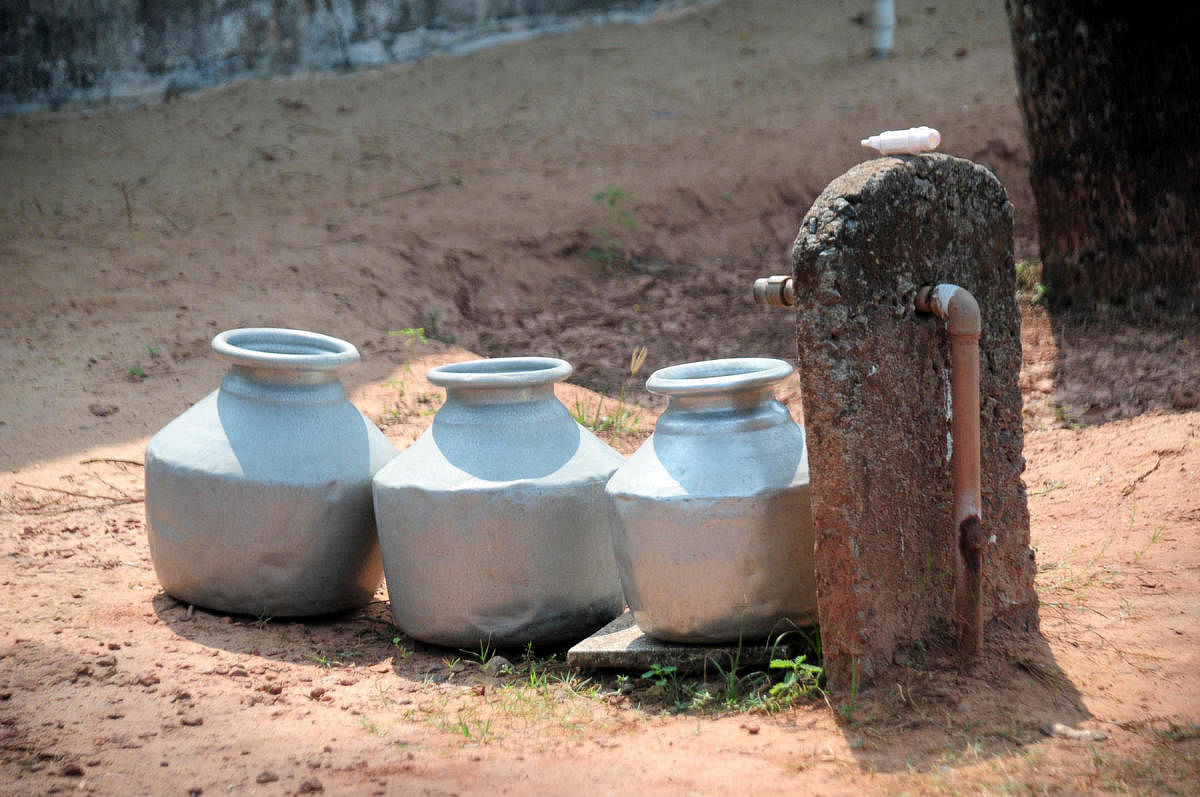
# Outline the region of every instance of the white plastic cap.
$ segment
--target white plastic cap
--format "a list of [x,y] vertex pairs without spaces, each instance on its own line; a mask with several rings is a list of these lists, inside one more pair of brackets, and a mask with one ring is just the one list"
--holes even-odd
[[936,149],[941,141],[940,133],[935,129],[925,126],[903,130],[887,131],[861,140],[861,145],[879,150],[883,155],[894,154],[915,154]]

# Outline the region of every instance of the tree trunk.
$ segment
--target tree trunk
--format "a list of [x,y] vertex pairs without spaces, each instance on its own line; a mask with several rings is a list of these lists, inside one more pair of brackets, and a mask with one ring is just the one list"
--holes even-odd
[[1014,49],[1019,95],[1031,152],[1030,177],[1037,208],[1043,275],[1051,301],[1061,306],[1196,307],[1200,302],[1200,48],[1196,44],[1200,14],[1195,3],[1180,4],[1181,11],[1167,13],[1157,4],[1141,7],[1111,0],[1006,0]]

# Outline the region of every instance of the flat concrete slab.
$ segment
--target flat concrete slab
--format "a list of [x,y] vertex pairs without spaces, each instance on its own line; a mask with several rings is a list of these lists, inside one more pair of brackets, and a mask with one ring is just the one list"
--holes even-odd
[[636,625],[631,612],[626,612],[590,636],[569,649],[566,663],[572,667],[617,669],[633,671],[645,671],[655,664],[662,666],[675,666],[678,673],[712,671],[714,662],[727,670],[736,657],[739,669],[748,666],[766,666],[772,657],[772,647],[767,645],[743,645],[740,649],[736,646],[686,645],[664,642],[647,637]]

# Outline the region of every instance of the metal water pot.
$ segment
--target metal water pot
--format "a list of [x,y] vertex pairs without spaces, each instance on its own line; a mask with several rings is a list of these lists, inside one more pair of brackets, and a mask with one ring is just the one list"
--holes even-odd
[[371,599],[383,575],[372,508],[371,476],[398,453],[382,433],[348,401],[337,372],[359,360],[357,349],[346,341],[315,333],[289,329],[249,328],[224,331],[213,339],[213,350],[231,365],[218,390],[208,395],[158,432],[146,446],[145,495],[151,557],[165,592],[182,601],[221,611],[278,617],[311,615],[358,607]]
[[446,399],[428,431],[375,476],[375,506],[392,613],[398,626],[413,638],[435,644],[476,650],[482,644],[502,647],[578,640],[620,614],[624,604],[614,562],[604,486],[623,458],[576,422],[554,394],[554,385],[573,371],[566,361],[551,358],[523,357],[478,360],[445,365],[429,370],[428,381],[446,389]]
[[804,431],[773,396],[773,388],[793,372],[790,363],[775,359],[743,358],[688,363],[660,369],[647,380],[647,389],[670,399],[651,436],[612,477],[607,486],[613,518],[614,548],[625,595],[636,623],[644,633],[665,641],[687,643],[728,643],[753,640],[817,621],[808,464]]

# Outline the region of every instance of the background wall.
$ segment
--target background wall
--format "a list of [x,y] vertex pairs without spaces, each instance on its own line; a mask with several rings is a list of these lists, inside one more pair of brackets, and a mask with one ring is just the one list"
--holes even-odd
[[74,102],[103,103],[124,100],[164,99],[242,76],[286,75],[313,69],[350,69],[424,57],[434,53],[464,51],[490,43],[602,21],[639,20],[668,6],[692,4],[698,0],[0,0],[0,112],[20,112]]

